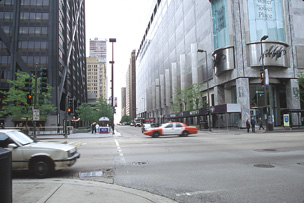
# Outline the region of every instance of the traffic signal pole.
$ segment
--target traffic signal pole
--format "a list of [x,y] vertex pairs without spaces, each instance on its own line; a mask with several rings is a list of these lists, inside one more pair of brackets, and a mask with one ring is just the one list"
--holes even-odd
[[[37,98],[37,65],[38,65],[36,62],[35,69],[35,74],[34,79],[35,77],[35,84],[34,95],[34,99],[33,97],[34,101],[34,105],[32,110],[33,112],[35,108],[36,110],[36,106],[37,102],[36,104]],[[36,129],[36,121],[33,121],[34,133],[34,141],[37,142]]]

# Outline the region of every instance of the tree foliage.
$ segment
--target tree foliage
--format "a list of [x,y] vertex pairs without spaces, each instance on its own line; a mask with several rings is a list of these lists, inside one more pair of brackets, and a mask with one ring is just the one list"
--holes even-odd
[[203,84],[201,83],[196,83],[188,86],[183,90],[176,88],[174,94],[174,100],[172,106],[171,104],[171,109],[175,112],[190,111],[194,110],[198,110],[200,107],[204,105],[201,96],[201,91],[200,91],[203,86]]
[[[30,117],[31,119],[33,114],[32,109],[34,103],[34,96],[32,98],[32,104],[27,104],[27,94],[29,93],[24,91],[25,85],[25,79],[30,77],[34,78],[34,76],[29,74],[25,72],[17,72],[16,75],[16,80],[13,81],[11,80],[6,81],[10,84],[10,89],[7,91],[0,91],[3,96],[2,102],[3,106],[0,112],[0,116],[10,116],[13,118],[26,118],[26,122]],[[38,95],[37,98],[36,108],[40,110],[40,119],[44,119],[52,112],[56,110],[56,107],[53,106],[50,101],[51,95],[50,93],[51,87],[49,84],[47,86],[48,92],[44,93],[40,93],[40,89],[37,87],[37,95],[42,94],[44,97],[44,103],[40,105],[38,103]],[[32,80],[32,95],[34,95],[35,83],[35,80]],[[37,82],[37,86],[40,87],[40,80],[38,77]]]
[[297,94],[303,104],[304,102],[304,72],[300,72],[298,75],[298,80],[299,88],[297,92]]
[[98,122],[101,117],[107,117],[111,120],[109,121],[112,122],[113,116],[112,108],[111,105],[107,104],[106,100],[102,98],[99,98],[97,102],[97,103],[92,104],[84,103],[77,107],[76,112],[77,113],[79,118],[84,121],[88,121],[90,123],[94,122]]
[[123,116],[122,117],[122,118],[120,122],[120,123],[127,122],[131,122],[131,120],[132,120],[130,116],[125,115]]

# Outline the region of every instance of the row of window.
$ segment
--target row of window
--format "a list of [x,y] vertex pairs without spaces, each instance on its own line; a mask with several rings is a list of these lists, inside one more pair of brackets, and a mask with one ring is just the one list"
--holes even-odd
[[49,17],[49,13],[40,13],[26,12],[22,12],[21,11],[20,16],[21,21],[28,21],[28,20],[32,22],[35,21],[35,22],[39,22],[48,21]]
[[[49,13],[41,13],[25,12],[21,12],[20,15],[20,19],[23,21],[28,21],[28,20],[32,22],[44,22],[48,21],[49,17]],[[2,12],[1,10],[0,15],[0,21],[12,21],[14,17],[14,16],[13,12]]]
[[36,63],[41,66],[41,65],[43,66],[47,66],[48,62],[48,56],[21,56],[23,60],[27,65],[28,66],[35,66],[36,64]]
[[48,27],[20,27],[19,30],[19,34],[25,36],[47,36],[48,34]]
[[20,50],[37,51],[44,51],[48,49],[48,42],[46,41],[19,41],[18,45],[18,49]]
[[9,66],[10,64],[10,56],[0,56],[0,66]]
[[[88,65],[88,68],[94,67],[98,67],[98,65]],[[93,69],[96,71],[97,71],[97,69]],[[90,70],[90,69],[89,68],[89,70]]]
[[[37,7],[48,7],[49,5],[49,0],[21,0],[21,4],[22,6]],[[10,1],[12,0],[7,0]]]

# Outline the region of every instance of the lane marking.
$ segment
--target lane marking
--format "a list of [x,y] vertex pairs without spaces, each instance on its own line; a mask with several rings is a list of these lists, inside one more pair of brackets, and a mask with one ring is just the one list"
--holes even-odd
[[118,141],[115,139],[114,140],[116,145],[117,151],[119,154],[121,163],[124,164],[126,164],[126,161],[123,154],[120,146]]
[[189,196],[203,194],[208,194],[216,192],[214,191],[204,190],[206,191],[200,191],[192,192],[188,192],[184,193],[176,194],[177,197],[184,196]]

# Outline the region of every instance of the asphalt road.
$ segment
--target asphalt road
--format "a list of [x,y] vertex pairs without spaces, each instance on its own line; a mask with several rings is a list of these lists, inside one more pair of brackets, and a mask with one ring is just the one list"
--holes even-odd
[[[230,132],[218,133],[199,132],[199,134],[186,137],[177,136],[154,138],[143,135],[140,128],[127,126],[116,126],[117,131],[121,133],[121,136],[97,138],[67,139],[68,142],[78,146],[81,157],[75,165],[67,170],[54,173],[55,178],[71,178],[106,182],[147,191],[170,198],[179,202],[262,202],[304,202],[304,133],[269,133],[243,134]],[[19,175],[14,178],[28,178],[27,176]]]
[[304,202],[304,133],[299,133],[246,134],[240,135],[225,133],[217,134],[201,133],[197,135],[186,137],[163,137],[156,139],[146,137],[139,133],[139,129],[121,126],[116,129],[124,135],[118,140],[125,161],[116,166],[114,182],[121,185],[144,190],[171,198],[179,202]]

